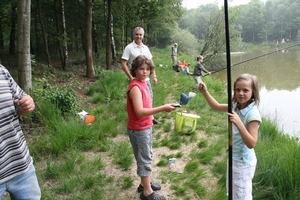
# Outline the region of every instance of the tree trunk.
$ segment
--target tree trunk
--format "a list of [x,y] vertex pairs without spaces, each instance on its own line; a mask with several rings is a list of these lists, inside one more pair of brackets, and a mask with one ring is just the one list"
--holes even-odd
[[[34,8],[36,9],[36,13],[31,12],[33,13],[30,15],[34,16],[31,18],[34,18],[31,23],[34,28],[33,28],[34,30],[35,36],[34,40],[32,37],[31,40],[31,54],[33,54],[38,57],[41,55],[39,50],[40,44],[39,36],[38,19],[37,21],[38,17],[38,8]],[[35,43],[33,45],[32,43],[33,39]]]
[[111,17],[112,21],[111,19],[111,44],[112,52],[113,60],[116,61],[116,47],[114,38],[113,27],[113,14]]
[[89,78],[94,78],[95,74],[93,65],[92,46],[92,16],[93,4],[93,0],[87,0],[86,3],[86,25],[85,36],[86,46],[85,50],[86,58],[86,77]]
[[60,25],[59,20],[60,22],[59,18],[58,5],[58,4],[57,0],[54,0],[54,8],[56,24],[56,35],[57,33],[56,41],[59,55],[60,57],[62,67],[64,62],[63,60],[64,60],[63,56],[63,52],[61,42],[61,29],[59,23]]
[[19,0],[18,3],[18,39],[17,43],[18,63],[18,82],[21,88],[22,88],[27,92],[31,92],[32,90],[32,81],[31,68],[30,47],[30,37],[31,7],[31,0]]
[[[3,27],[3,22],[1,17],[0,22],[0,49],[4,49],[4,42]],[[3,9],[1,6],[0,11],[2,13],[3,13]],[[1,65],[1,60],[0,63]]]
[[16,20],[17,16],[16,12],[17,6],[13,3],[12,2],[11,15],[11,25],[10,40],[9,51],[11,55],[15,55],[15,47],[16,37],[15,39],[16,35]]
[[107,25],[106,42],[106,69],[109,70],[111,69],[112,54],[111,47],[111,35],[112,29],[111,31],[112,17],[112,1],[114,0],[108,0],[107,6],[108,8],[107,21]]
[[47,60],[48,68],[51,64],[51,61],[49,51],[48,44],[47,33],[46,33],[44,24],[42,16],[42,12],[41,7],[40,0],[38,0],[38,12],[41,26],[43,37],[44,44],[45,46],[45,50],[47,58]]
[[63,55],[63,66],[62,66],[64,70],[67,67],[68,63],[68,54],[67,41],[67,37],[66,24],[65,15],[64,0],[61,0],[61,7],[62,21],[62,25],[63,37],[62,41]]
[[99,49],[100,49],[99,47],[98,34],[96,24],[94,22],[94,17],[92,21],[93,31],[92,37],[93,37],[94,50],[96,57],[99,57],[100,52]]

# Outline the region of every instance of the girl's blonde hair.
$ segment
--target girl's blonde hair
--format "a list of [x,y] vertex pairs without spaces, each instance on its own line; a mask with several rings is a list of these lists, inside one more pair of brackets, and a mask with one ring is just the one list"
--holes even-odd
[[252,95],[251,99],[255,102],[256,105],[259,105],[260,99],[259,92],[258,81],[257,76],[246,73],[238,76],[234,83],[233,90],[234,90],[234,94],[232,100],[234,104],[235,102],[236,104],[237,100],[235,96],[235,90],[236,84],[237,82],[242,80],[251,81]]
[[133,77],[137,77],[136,76],[135,70],[143,64],[147,64],[150,69],[150,75],[154,74],[153,73],[154,67],[155,67],[153,61],[146,56],[144,55],[140,55],[136,57],[133,61],[131,67],[130,72]]

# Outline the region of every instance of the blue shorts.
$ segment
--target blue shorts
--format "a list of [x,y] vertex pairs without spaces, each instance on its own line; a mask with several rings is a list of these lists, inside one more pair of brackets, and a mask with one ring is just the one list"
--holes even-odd
[[152,159],[153,155],[152,146],[152,128],[148,128],[144,130],[135,130],[127,129],[127,130],[134,154],[137,164],[137,175],[141,177],[150,176],[151,172]]

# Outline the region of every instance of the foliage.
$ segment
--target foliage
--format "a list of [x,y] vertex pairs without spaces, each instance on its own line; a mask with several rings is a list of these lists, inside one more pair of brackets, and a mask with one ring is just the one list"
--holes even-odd
[[129,142],[122,142],[118,144],[115,144],[111,145],[111,150],[110,150],[114,159],[114,162],[122,167],[123,169],[128,170],[131,165],[133,161],[133,157],[132,152],[133,154],[130,144],[127,143]]
[[[172,36],[172,41],[176,42],[180,46],[177,48],[181,51],[179,52],[184,52],[184,54],[190,55],[194,55],[196,58],[196,54],[197,56],[200,49],[200,45],[198,41],[194,35],[193,35],[188,31],[177,28],[176,30],[175,28],[175,32]],[[170,52],[171,54],[171,51]]]
[[[257,155],[259,159],[258,169],[256,175],[254,179],[255,183],[255,191],[257,194],[258,199],[263,199],[272,196],[276,199],[295,199],[300,193],[300,183],[294,175],[299,168],[299,162],[300,156],[298,152],[300,151],[299,139],[295,138],[291,138],[290,136],[279,133],[277,128],[273,126],[272,122],[264,121],[264,125],[260,131],[259,137],[260,143],[256,148]],[[263,152],[267,144],[273,144],[267,149],[267,153]],[[263,190],[265,192],[260,192]]]
[[65,88],[53,88],[45,90],[44,93],[43,98],[47,99],[58,107],[61,111],[62,115],[71,114],[77,113],[75,112],[78,111],[79,104],[78,103],[78,99],[76,95],[74,90],[71,88],[67,87]]
[[[133,0],[117,0],[112,2],[113,22],[113,38],[117,56],[112,63],[118,68],[120,55],[125,45],[132,41],[132,31],[135,26],[142,26],[145,30],[144,43],[151,47],[167,48],[175,42],[179,43],[179,55],[194,57],[199,54],[203,54],[207,59],[205,64],[212,66],[220,66],[224,64],[219,57],[225,50],[224,15],[223,7],[218,7],[216,3],[212,4],[202,5],[195,9],[187,10],[182,8],[180,0],[143,1]],[[297,39],[300,26],[300,14],[299,3],[295,0],[282,1],[276,0],[269,0],[264,3],[258,0],[253,0],[244,5],[229,7],[229,16],[230,40],[232,52],[243,48],[240,42],[247,43],[263,42],[267,44],[283,38],[287,38],[292,41]],[[61,34],[61,11],[60,5],[52,1],[41,0],[41,8],[37,2],[32,2],[32,13],[31,40],[31,52],[37,60],[45,60],[46,54],[46,41],[53,61],[62,56],[57,43],[66,35],[68,47],[70,56],[83,55],[86,47],[84,43],[85,11],[85,1],[64,1],[67,29],[67,35]],[[93,7],[93,44],[97,49],[97,58],[101,63],[101,68],[105,68],[103,60],[105,58],[106,38],[107,20],[107,5],[105,1],[95,0]],[[9,52],[13,55],[16,36],[14,32],[16,16],[9,14],[17,2],[4,0],[1,9],[1,19],[2,33],[0,37],[1,58]],[[54,69],[51,62],[47,70],[45,66],[39,65],[40,70],[50,71]],[[44,21],[44,29],[41,25]],[[43,13],[40,18],[39,13]]]
[[[196,44],[194,41],[194,46],[197,45],[197,52],[192,54],[187,49],[195,49],[192,45],[184,46],[182,51],[187,53],[187,54],[196,56],[200,54],[205,57],[204,63],[214,66],[219,66],[224,65],[220,57],[226,50],[226,46],[225,27],[224,11],[214,4],[206,4],[208,5],[203,5],[186,13],[180,21],[179,26],[182,29],[188,30],[190,32],[195,36],[198,41]],[[230,40],[232,48],[236,49],[240,47],[241,41],[240,36],[241,28],[235,23],[237,16],[235,8],[230,11],[230,19],[229,23],[230,31]],[[186,33],[185,36],[180,38],[182,40],[189,38]]]
[[[126,133],[126,89],[129,82],[123,71],[110,71],[100,70],[97,77],[98,79],[85,88],[91,97],[82,101],[80,105],[85,107],[88,112],[96,116],[96,122],[88,126],[72,117],[63,117],[59,108],[44,97],[43,92],[49,87],[55,86],[65,88],[57,79],[58,75],[48,72],[44,74],[52,74],[40,79],[36,79],[39,93],[35,96],[36,106],[35,116],[40,120],[37,128],[31,128],[28,143],[32,155],[35,159],[35,164],[40,185],[42,185],[43,199],[106,199],[137,199],[136,186],[134,180],[138,178],[129,171],[134,165],[133,156]],[[156,115],[157,119],[165,123],[161,126],[153,126],[153,147],[159,162],[154,166],[159,172],[157,178],[164,185],[170,185],[171,199],[226,199],[225,179],[226,175],[227,145],[227,113],[220,113],[211,110],[201,95],[197,93],[184,108],[191,113],[197,113],[202,117],[198,121],[195,134],[183,135],[174,132],[174,113],[160,113]],[[258,163],[253,184],[253,191],[254,199],[297,199],[299,195],[299,140],[288,137],[278,132],[275,125],[263,119],[256,148]],[[169,48],[163,49],[151,49],[153,54],[159,81],[158,85],[153,85],[154,95],[154,106],[169,103],[179,102],[180,92],[188,93],[194,86],[194,80],[189,76],[173,71],[170,65],[169,54]],[[222,83],[210,76],[202,78],[215,98],[222,103],[226,103],[226,84]],[[171,170],[167,168],[168,158],[177,158],[177,166],[181,166],[181,172]],[[74,79],[68,82],[69,88],[78,89],[77,85],[73,85]],[[186,55],[186,61],[195,62],[194,58]],[[162,155],[156,148],[167,149]],[[80,66],[73,66],[80,75]],[[101,96],[101,98],[90,101],[95,96]],[[56,73],[63,77],[63,73],[53,71]],[[121,196],[125,194],[130,196]]]

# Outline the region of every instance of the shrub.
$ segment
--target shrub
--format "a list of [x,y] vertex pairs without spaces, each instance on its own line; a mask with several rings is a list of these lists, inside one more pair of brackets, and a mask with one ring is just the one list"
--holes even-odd
[[53,89],[49,88],[51,89],[46,89],[42,97],[43,98],[50,101],[52,103],[56,105],[60,110],[62,114],[62,115],[66,116],[65,115],[70,113],[73,114],[77,112],[79,105],[78,99],[74,91],[70,88]]

